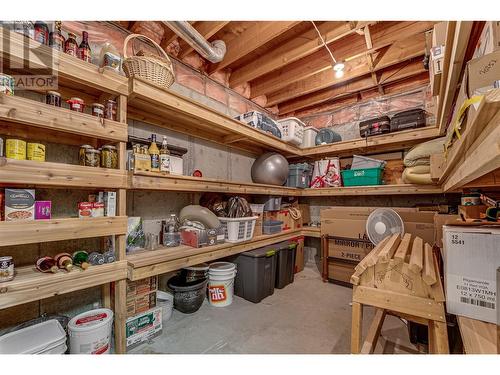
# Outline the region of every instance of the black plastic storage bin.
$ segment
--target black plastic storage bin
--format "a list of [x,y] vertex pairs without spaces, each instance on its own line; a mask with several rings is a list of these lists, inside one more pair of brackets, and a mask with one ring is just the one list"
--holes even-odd
[[277,255],[276,277],[275,286],[276,288],[280,289],[284,288],[287,284],[293,283],[294,277],[294,268],[296,255],[296,251],[297,243],[290,241],[286,241],[276,244],[277,250],[278,250]]
[[234,294],[252,302],[257,303],[268,296],[274,294],[274,289],[276,274],[276,246],[268,246],[239,254],[230,260],[237,265],[238,272],[236,273]]

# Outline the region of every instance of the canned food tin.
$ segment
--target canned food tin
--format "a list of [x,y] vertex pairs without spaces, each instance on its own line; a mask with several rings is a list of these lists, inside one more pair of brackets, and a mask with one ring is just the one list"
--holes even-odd
[[26,143],[24,140],[18,139],[7,139],[6,142],[6,157],[8,158],[20,160],[26,160]]
[[14,94],[14,79],[10,76],[6,74],[0,74],[0,93],[3,93],[7,95],[13,96]]
[[30,141],[27,145],[27,159],[30,160],[42,162],[46,161],[45,160],[45,145],[38,143],[30,143]]
[[4,155],[4,140],[1,136],[0,138],[0,157],[3,157]]
[[61,94],[55,91],[48,91],[46,95],[46,104],[57,106],[57,107],[61,107]]
[[93,149],[94,148],[90,145],[85,144],[87,145],[81,145],[79,152],[79,164],[83,166],[85,166],[86,154],[86,150],[91,149]]
[[100,156],[101,152],[92,148],[93,149],[86,149],[85,154],[85,164],[86,166],[95,167],[99,167],[100,163]]
[[0,257],[0,283],[2,282],[6,282],[12,280],[14,277],[14,265],[13,258],[10,256],[2,256],[4,257]]
[[118,156],[117,149],[115,146],[111,145],[105,145],[102,147],[101,158],[101,167],[108,168],[118,168]]

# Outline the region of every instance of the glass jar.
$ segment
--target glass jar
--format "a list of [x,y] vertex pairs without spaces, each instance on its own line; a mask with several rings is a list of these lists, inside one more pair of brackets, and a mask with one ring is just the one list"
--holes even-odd
[[69,105],[71,110],[83,113],[85,104],[83,100],[79,98],[75,97],[70,98],[67,102]]
[[105,118],[110,120],[117,121],[117,102],[113,100],[107,100],[105,103]]
[[102,147],[101,158],[101,167],[106,168],[111,168],[115,169],[118,168],[118,154],[117,149],[115,146],[111,145],[105,145]]
[[61,107],[61,94],[55,91],[48,91],[46,95],[46,104],[55,106],[57,107]]
[[93,103],[92,106],[92,115],[97,117],[100,118],[104,118],[104,105],[97,103]]
[[77,57],[78,51],[78,45],[76,39],[76,35],[73,33],[68,33],[68,37],[64,45],[64,52],[70,55]]
[[83,166],[87,165],[86,164],[86,151],[94,148],[90,145],[86,145],[88,144],[80,146],[79,155],[79,164]]
[[49,29],[46,23],[42,21],[36,21],[34,25],[34,39],[42,44],[48,45],[49,43]]
[[0,93],[5,94],[9,96],[13,96],[14,94],[14,89],[15,83],[13,78],[9,75],[0,73]]
[[93,149],[87,149],[85,152],[85,166],[95,167],[99,167],[100,163],[100,158],[101,152],[92,148]]

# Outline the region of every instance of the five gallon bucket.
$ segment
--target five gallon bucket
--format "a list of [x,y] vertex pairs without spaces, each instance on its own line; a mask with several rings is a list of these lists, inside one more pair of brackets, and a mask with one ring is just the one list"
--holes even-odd
[[165,322],[169,320],[171,318],[172,314],[174,301],[174,297],[172,293],[158,290],[156,293],[157,297],[157,306],[161,307],[162,309],[162,321]]
[[108,354],[110,350],[111,334],[113,319],[113,312],[108,309],[96,309],[85,312],[74,317],[68,324],[68,331],[70,339],[70,354]]
[[208,290],[210,305],[220,307],[228,306],[232,303],[234,291],[234,279],[236,275],[236,266],[234,263],[224,262],[215,262],[210,265],[208,275],[209,273],[209,283]]
[[174,276],[168,280],[167,286],[174,292],[174,308],[182,313],[189,314],[196,312],[201,306],[206,296],[207,279],[203,279],[187,283],[185,279],[179,276]]

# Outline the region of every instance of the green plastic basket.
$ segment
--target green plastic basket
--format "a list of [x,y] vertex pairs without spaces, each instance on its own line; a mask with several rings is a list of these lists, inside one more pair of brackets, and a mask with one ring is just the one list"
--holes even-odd
[[352,186],[362,186],[377,185],[381,185],[382,179],[382,174],[383,168],[366,168],[364,169],[359,169],[343,170],[341,171],[343,186],[347,187]]

